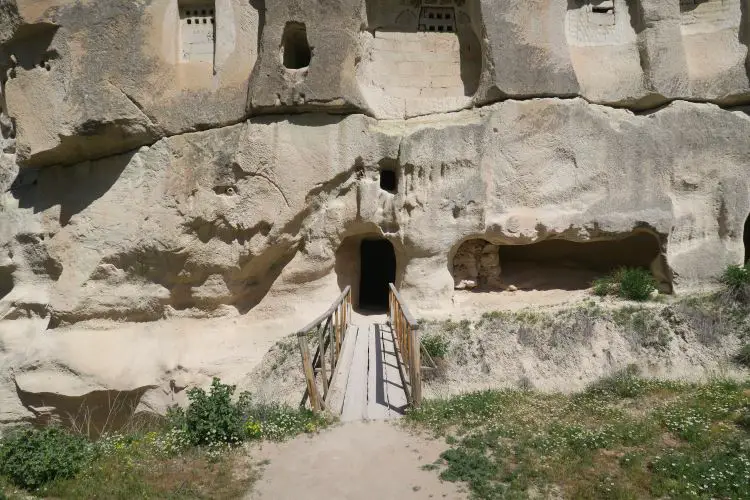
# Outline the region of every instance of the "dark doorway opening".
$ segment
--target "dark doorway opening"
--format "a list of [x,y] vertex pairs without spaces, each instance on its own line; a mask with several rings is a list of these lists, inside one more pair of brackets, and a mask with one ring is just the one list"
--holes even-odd
[[380,187],[384,190],[393,193],[397,191],[398,180],[397,179],[397,173],[393,170],[381,170],[380,175]]
[[359,295],[359,305],[360,309],[377,310],[388,310],[389,283],[395,282],[396,272],[396,261],[395,254],[392,244],[386,240],[380,239],[378,240],[363,240],[360,247],[361,265]]
[[748,216],[744,226],[743,234],[744,250],[744,262],[747,264],[750,260],[750,216]]

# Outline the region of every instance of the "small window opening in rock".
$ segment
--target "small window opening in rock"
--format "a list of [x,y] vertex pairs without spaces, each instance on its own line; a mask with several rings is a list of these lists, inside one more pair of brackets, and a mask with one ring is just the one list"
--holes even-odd
[[419,30],[424,31],[451,32],[455,31],[455,24],[454,20],[455,16],[452,7],[423,7],[420,12],[419,25]]
[[283,64],[286,69],[300,69],[308,67],[311,61],[312,52],[308,42],[305,24],[294,22],[288,22],[285,27],[282,40],[283,50]]
[[187,19],[187,24],[191,24],[192,23],[191,19]]
[[398,182],[397,174],[395,170],[386,170],[388,169],[380,171],[380,188],[386,191],[393,193],[397,192]]
[[381,311],[388,309],[389,283],[395,282],[396,274],[396,259],[394,249],[390,242],[382,239],[372,240],[362,240],[360,248],[360,274],[359,307],[363,309]]
[[744,226],[743,238],[744,248],[744,262],[746,263],[750,262],[750,216],[748,216]]

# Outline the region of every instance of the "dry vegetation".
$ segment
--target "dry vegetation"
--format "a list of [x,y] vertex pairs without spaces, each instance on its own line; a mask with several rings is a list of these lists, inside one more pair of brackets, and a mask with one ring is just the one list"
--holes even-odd
[[437,469],[444,480],[466,482],[476,499],[560,497],[583,499],[690,498],[750,498],[750,380],[744,384],[723,380],[701,385],[640,379],[631,371],[602,380],[582,393],[567,395],[515,390],[477,392],[440,400],[428,401],[421,409],[408,414],[408,424],[446,436],[451,446],[436,463],[424,465],[430,469]]

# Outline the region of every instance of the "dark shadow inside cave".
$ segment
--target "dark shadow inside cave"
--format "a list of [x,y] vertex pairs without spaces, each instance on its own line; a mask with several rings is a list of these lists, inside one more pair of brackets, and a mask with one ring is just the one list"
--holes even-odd
[[395,282],[396,274],[396,259],[393,246],[389,241],[382,239],[366,239],[361,242],[360,249],[360,263],[359,305],[360,309],[385,311],[388,307],[389,283]]
[[458,249],[453,260],[453,274],[456,287],[482,291],[502,290],[514,285],[518,290],[579,290],[589,288],[593,280],[599,278],[620,267],[636,267],[651,270],[652,263],[660,256],[660,244],[655,236],[646,232],[635,232],[623,238],[583,242],[555,239],[520,245],[494,245],[482,239],[465,241]]

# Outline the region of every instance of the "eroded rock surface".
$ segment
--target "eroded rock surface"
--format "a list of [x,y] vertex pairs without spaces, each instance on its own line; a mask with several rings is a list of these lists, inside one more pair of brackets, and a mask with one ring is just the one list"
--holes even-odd
[[[414,311],[425,315],[451,306],[456,288],[534,288],[542,272],[559,279],[561,267],[580,269],[576,280],[545,280],[577,289],[588,286],[589,278],[621,263],[649,267],[667,293],[710,280],[727,265],[744,260],[743,230],[750,211],[750,118],[743,104],[748,103],[748,0],[659,2],[651,0],[456,1],[453,5],[379,0],[275,2],[229,0],[112,2],[0,0],[0,347],[2,422],[62,414],[83,401],[128,400],[128,408],[160,410],[185,394],[180,389],[215,375],[241,382],[272,343],[321,312],[343,287],[351,284],[357,304],[362,268],[383,263],[360,261],[360,244],[370,238],[387,239],[393,248],[395,281]],[[457,256],[462,243],[483,240],[482,249]],[[620,249],[635,235],[646,235],[650,243]],[[600,241],[609,260],[591,266]],[[553,241],[526,254],[519,247]]]

